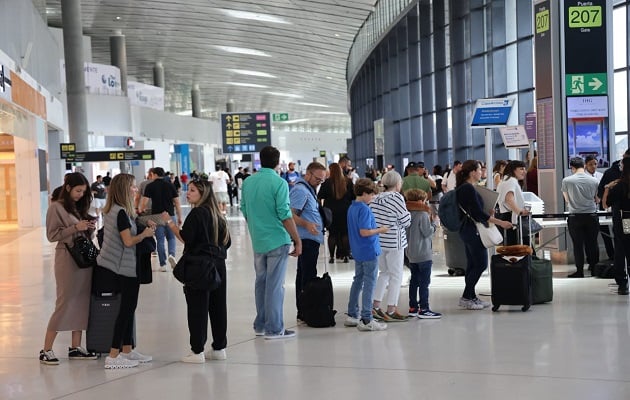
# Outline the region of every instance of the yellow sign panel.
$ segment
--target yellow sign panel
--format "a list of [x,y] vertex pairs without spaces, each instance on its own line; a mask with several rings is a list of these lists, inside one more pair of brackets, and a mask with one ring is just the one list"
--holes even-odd
[[550,20],[549,16],[550,14],[549,10],[545,10],[540,12],[536,13],[535,17],[536,31],[537,34],[547,31],[550,29]]
[[234,123],[233,125],[233,129],[236,130],[240,130],[240,123]]
[[226,144],[234,144],[234,139],[232,138],[226,138]]
[[240,138],[235,138],[234,140],[234,144],[240,144],[241,142]]
[[239,116],[237,115],[233,115],[232,118],[233,122],[239,122]]
[[233,135],[233,131],[231,130],[226,130],[226,137],[232,137]]
[[569,7],[569,14],[568,16],[570,28],[594,28],[602,26],[602,6],[575,6],[573,7]]
[[235,130],[234,132],[234,136],[237,137],[241,136],[240,135],[240,131],[239,130]]

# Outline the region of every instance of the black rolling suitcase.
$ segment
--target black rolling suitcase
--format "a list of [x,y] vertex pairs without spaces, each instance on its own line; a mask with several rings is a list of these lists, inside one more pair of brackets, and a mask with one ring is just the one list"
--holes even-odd
[[[496,254],[491,257],[490,268],[491,283],[492,307],[492,311],[497,311],[501,305],[521,305],[523,312],[528,310],[532,303],[531,278],[531,269],[532,255],[518,256],[507,256]],[[521,244],[522,242],[522,229],[521,231]]]

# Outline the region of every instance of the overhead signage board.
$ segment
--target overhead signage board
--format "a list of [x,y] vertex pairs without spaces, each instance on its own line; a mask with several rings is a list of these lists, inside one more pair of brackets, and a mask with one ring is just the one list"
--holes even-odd
[[274,113],[273,116],[273,121],[276,122],[288,121],[289,120],[289,116],[288,113]]
[[63,159],[67,159],[72,157],[72,156],[76,151],[76,147],[75,143],[60,143],[60,157]]
[[[564,24],[565,74],[605,74],[607,70],[606,13],[606,0],[579,1],[575,0],[564,0]],[[589,94],[586,92],[575,95]]]
[[512,148],[529,148],[529,139],[524,125],[519,125],[517,126],[511,126],[501,127],[500,131],[503,141],[505,147],[509,149]]
[[224,153],[249,153],[258,152],[266,146],[271,145],[271,117],[269,112],[238,112],[234,113],[221,113],[221,123]]
[[493,99],[478,99],[476,102],[471,125],[473,127],[483,127],[485,128],[506,126],[509,119],[513,104],[513,100],[506,98],[497,98]]
[[83,152],[75,152],[70,154],[65,158],[69,162],[86,162],[129,161],[139,160],[138,161],[155,160],[155,150],[138,150],[136,151],[105,151]]

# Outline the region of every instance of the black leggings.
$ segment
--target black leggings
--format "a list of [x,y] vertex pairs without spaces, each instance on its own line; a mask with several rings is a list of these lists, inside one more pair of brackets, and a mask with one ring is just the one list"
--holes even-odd
[[348,234],[347,232],[329,232],[328,244],[330,255],[328,256],[332,259],[336,258],[335,257],[335,249],[336,251],[336,257],[341,258],[350,256],[350,250]]
[[118,280],[121,298],[120,309],[115,324],[111,348],[119,349],[123,346],[128,345],[134,345],[134,340],[133,336],[135,312],[137,305],[139,293],[139,280],[135,277],[128,277],[119,275]]

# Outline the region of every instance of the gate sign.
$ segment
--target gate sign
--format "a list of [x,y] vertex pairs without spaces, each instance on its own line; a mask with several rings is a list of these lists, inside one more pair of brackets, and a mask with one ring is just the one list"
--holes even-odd
[[249,153],[258,152],[265,147],[271,145],[271,121],[269,112],[239,112],[235,113],[221,113],[221,121],[223,145],[223,153]]
[[493,99],[478,99],[476,102],[471,127],[483,127],[485,128],[506,126],[512,109],[513,100],[506,98],[497,98]]

